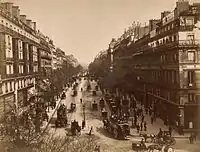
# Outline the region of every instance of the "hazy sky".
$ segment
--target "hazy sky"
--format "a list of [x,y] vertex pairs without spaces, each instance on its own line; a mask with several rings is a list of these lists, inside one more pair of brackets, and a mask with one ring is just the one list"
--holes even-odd
[[[123,33],[124,29],[131,25],[133,21],[148,22],[149,19],[155,19],[160,18],[160,12],[166,10],[174,10],[176,0],[10,0],[11,1],[20,6],[21,14],[25,14],[31,19],[37,22],[38,28],[46,35],[53,39],[57,47],[59,47],[64,50],[68,54],[73,54],[81,62],[88,63],[92,61],[98,52],[104,49],[108,49],[108,45],[112,38],[117,38]],[[3,0],[8,2],[9,0]]]

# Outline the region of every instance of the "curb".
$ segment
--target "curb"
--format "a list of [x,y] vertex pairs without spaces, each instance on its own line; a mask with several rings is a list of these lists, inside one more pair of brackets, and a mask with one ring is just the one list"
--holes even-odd
[[[173,138],[177,138],[182,139],[180,138],[184,139],[188,139],[190,137],[184,136],[172,136]],[[136,137],[140,137],[143,138],[137,134],[129,134],[132,136]]]

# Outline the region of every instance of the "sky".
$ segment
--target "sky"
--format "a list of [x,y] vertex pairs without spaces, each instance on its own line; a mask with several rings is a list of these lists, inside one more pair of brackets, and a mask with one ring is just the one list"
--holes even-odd
[[43,33],[53,39],[56,46],[60,48],[68,54],[73,54],[79,61],[81,63],[87,64],[91,62],[98,53],[99,52],[107,49],[110,42],[112,38],[117,38],[121,36],[126,28],[128,28],[134,21],[138,21],[143,23],[148,22],[149,19],[156,19],[160,18],[160,12],[169,10],[171,11],[175,8],[176,0],[1,0],[4,1],[8,1],[13,2],[20,7],[20,14],[27,15],[28,19],[30,19],[37,22],[37,28]]

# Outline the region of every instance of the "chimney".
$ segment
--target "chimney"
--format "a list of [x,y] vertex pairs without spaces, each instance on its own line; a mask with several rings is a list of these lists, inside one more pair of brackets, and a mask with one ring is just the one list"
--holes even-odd
[[156,29],[157,25],[157,23],[161,20],[157,19],[153,19],[149,20],[149,30],[151,31],[155,29]]
[[20,11],[19,6],[13,6],[12,9],[12,15],[18,18],[20,17]]
[[1,4],[3,7],[4,8],[7,10],[8,10],[8,11],[12,16],[12,11],[13,3],[7,2]]
[[32,29],[36,31],[36,22],[32,22]]
[[179,16],[181,12],[189,10],[189,2],[186,0],[178,0],[176,3],[176,7],[177,15]]
[[172,12],[168,11],[163,11],[165,12],[161,12],[161,19],[162,19],[166,16]]
[[30,19],[26,20],[26,24],[31,28],[31,21],[33,20],[28,20]]
[[26,24],[26,15],[20,15],[20,20]]

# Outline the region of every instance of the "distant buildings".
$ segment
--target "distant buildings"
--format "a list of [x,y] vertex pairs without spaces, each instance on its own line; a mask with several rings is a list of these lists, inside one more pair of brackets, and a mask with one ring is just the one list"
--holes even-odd
[[[121,74],[125,80],[119,86],[114,86],[116,90],[125,90],[129,95],[133,93],[135,94],[137,99],[141,101],[146,107],[152,107],[156,111],[156,115],[163,119],[166,124],[170,124],[178,127],[182,126],[186,129],[196,130],[200,128],[199,120],[200,110],[200,40],[200,3],[195,3],[191,5],[186,1],[182,0],[178,0],[175,8],[172,12],[168,11],[161,12],[161,18],[156,20],[150,20],[148,26],[146,25],[142,27],[139,23],[135,23],[127,30],[124,33],[118,40],[112,40],[108,50],[108,55],[110,59],[110,72],[114,72],[115,77]],[[130,83],[133,86],[130,88]]]
[[18,6],[14,6],[13,3],[0,3],[0,115],[9,111],[14,108],[18,111],[29,103],[30,94],[32,93],[35,87],[36,81],[38,77],[44,77],[51,73],[51,71],[57,69],[60,65],[62,58],[56,59],[59,55],[56,53],[56,49],[53,41],[36,29],[36,23],[27,18],[26,15],[21,15],[20,10]]

